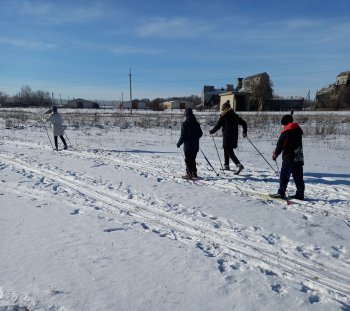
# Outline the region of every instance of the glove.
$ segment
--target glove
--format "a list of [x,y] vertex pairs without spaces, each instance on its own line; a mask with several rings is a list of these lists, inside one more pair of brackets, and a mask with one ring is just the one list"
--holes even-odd
[[272,158],[275,162],[277,158],[277,154],[276,156],[275,151],[273,151],[272,154]]
[[215,132],[211,130],[210,129],[209,134],[213,134]]
[[243,138],[246,138],[247,137],[247,133],[243,133]]
[[180,148],[180,144],[177,143],[176,147],[177,145],[177,148]]

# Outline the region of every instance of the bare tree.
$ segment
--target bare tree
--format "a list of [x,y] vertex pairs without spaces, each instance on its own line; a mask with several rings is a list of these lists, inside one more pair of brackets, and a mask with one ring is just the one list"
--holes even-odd
[[32,90],[28,85],[22,87],[20,92],[14,96],[15,101],[22,104],[27,105],[29,105],[28,106],[32,104]]
[[54,104],[54,102],[52,98],[49,93],[42,90],[37,90],[37,91],[33,93],[34,101],[35,106],[40,106],[44,107],[46,106],[50,106]]
[[9,97],[6,93],[0,91],[0,105],[4,104],[8,101]]
[[20,92],[14,96],[14,101],[23,104],[27,106],[49,106],[54,104],[54,100],[51,97],[49,93],[42,90],[32,91],[32,89],[28,86],[23,86]]

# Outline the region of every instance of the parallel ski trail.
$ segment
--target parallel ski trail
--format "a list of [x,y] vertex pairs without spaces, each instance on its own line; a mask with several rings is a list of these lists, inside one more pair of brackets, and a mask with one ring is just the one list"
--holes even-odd
[[[198,182],[199,185],[207,186],[216,190],[222,191],[236,195],[241,195],[241,191],[237,189],[236,185],[244,189],[244,188],[248,189],[247,195],[249,193],[249,189],[255,191],[260,191],[269,193],[276,191],[276,190],[266,186],[261,187],[261,182],[265,179],[260,177],[254,177],[260,181],[259,186],[261,188],[256,188],[255,183],[250,181],[250,177],[235,176],[222,179],[212,175],[212,176],[203,173],[203,179]],[[174,173],[166,172],[160,168],[153,168],[153,160],[149,161],[147,157],[141,157],[137,155],[129,154],[121,160],[119,158],[111,156],[106,156],[103,151],[98,152],[100,158],[102,158],[109,162],[113,162],[122,165],[126,169],[135,170],[145,172],[145,171],[154,176],[161,176],[166,179],[182,183],[184,181]],[[346,205],[350,207],[350,201],[347,196],[343,196],[343,204],[339,207],[333,205],[331,206],[320,198],[315,201],[307,202],[308,204],[301,207],[293,206],[293,209],[303,214],[307,212],[311,214],[319,214],[323,216],[328,216],[345,220],[348,224],[350,221],[350,210],[343,207]],[[322,188],[327,192],[329,199],[339,198],[339,194],[337,189],[327,189],[330,187]],[[318,193],[321,186],[308,185],[309,191]],[[175,167],[178,167],[178,162],[169,162],[168,158],[167,165],[168,170]],[[88,157],[92,155],[83,153]],[[132,158],[136,158],[136,160],[132,162]],[[313,189],[318,189],[317,191]]]
[[[70,150],[62,152],[62,156],[89,159],[94,159],[119,166],[126,170],[135,171],[142,173],[146,172],[149,175],[178,183],[184,183],[183,179],[171,172],[177,170],[179,166],[179,158],[175,156],[162,157],[162,161],[166,161],[167,172],[164,171],[164,166],[159,166],[154,167],[154,154],[151,158],[128,152],[113,152],[98,148],[91,148],[87,150],[74,151]],[[293,211],[303,214],[326,216],[341,219],[350,227],[350,200],[349,187],[342,186],[332,187],[320,184],[308,183],[306,178],[307,190],[310,194],[324,192],[325,194],[324,198],[313,199],[302,206],[293,205]],[[200,186],[206,186],[216,190],[224,192],[231,195],[244,195],[236,186],[242,189],[247,189],[247,195],[249,195],[249,190],[258,191],[269,193],[277,191],[267,184],[262,181],[269,178],[273,178],[277,180],[277,176],[271,176],[268,171],[262,171],[260,172],[250,172],[250,177],[235,176],[230,177],[218,178],[212,174],[202,173],[203,179],[196,184]],[[11,142],[15,147],[17,143],[22,146],[42,149],[43,147],[36,143],[31,143],[19,141]],[[339,202],[339,204],[330,204],[327,202]]]
[[86,197],[92,198],[105,204],[104,209],[112,214],[118,211],[126,211],[136,219],[147,223],[151,226],[157,224],[182,236],[186,236],[195,241],[199,241],[211,245],[218,245],[223,253],[227,252],[234,256],[237,253],[247,257],[251,265],[258,269],[264,263],[274,271],[278,271],[279,276],[283,277],[287,273],[293,275],[298,281],[311,282],[315,286],[323,289],[330,293],[330,297],[334,297],[334,293],[346,296],[350,296],[350,278],[348,264],[340,262],[336,264],[329,260],[321,263],[311,260],[307,260],[295,254],[288,245],[278,245],[283,249],[290,250],[286,253],[268,244],[262,244],[260,236],[246,230],[250,237],[248,240],[241,235],[236,233],[233,228],[221,223],[220,229],[216,229],[212,221],[198,216],[193,220],[193,214],[184,215],[184,211],[179,217],[170,210],[165,211],[161,208],[166,203],[159,201],[152,205],[140,196],[135,196],[131,200],[128,195],[117,190],[109,191],[102,189],[91,182],[86,178],[81,181],[68,176],[63,176],[57,173],[18,159],[13,159],[1,153],[2,161],[14,167],[29,171],[40,176],[51,179],[66,187],[70,188]]

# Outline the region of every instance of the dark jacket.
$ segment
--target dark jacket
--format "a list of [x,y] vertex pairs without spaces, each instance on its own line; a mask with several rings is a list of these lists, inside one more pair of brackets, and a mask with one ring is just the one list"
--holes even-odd
[[222,113],[217,123],[214,127],[210,132],[212,134],[214,133],[222,127],[223,137],[223,148],[237,148],[238,134],[238,125],[241,125],[243,128],[243,133],[247,135],[247,123],[231,109],[223,113]]
[[282,153],[282,158],[284,163],[290,165],[294,163],[299,163],[304,164],[303,152],[302,139],[303,132],[297,123],[288,123],[285,127],[281,133],[276,146],[275,151],[275,155],[277,156]]
[[192,114],[187,116],[181,127],[181,135],[177,144],[178,148],[179,147],[184,143],[184,152],[198,152],[199,150],[199,140],[203,133],[201,129],[200,125],[197,121],[195,116]]

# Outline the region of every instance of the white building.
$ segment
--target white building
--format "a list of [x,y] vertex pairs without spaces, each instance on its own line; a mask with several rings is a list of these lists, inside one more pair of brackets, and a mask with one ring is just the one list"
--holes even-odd
[[188,101],[184,100],[173,100],[171,101],[167,101],[160,104],[160,107],[163,109],[178,109],[193,108],[193,102]]

